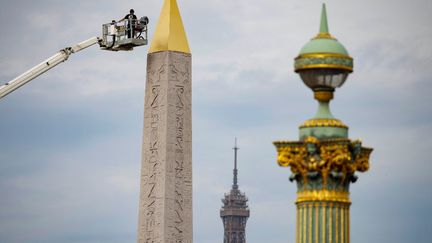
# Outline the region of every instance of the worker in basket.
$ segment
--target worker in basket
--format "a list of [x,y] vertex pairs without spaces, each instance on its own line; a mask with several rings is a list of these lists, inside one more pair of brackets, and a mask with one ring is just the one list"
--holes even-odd
[[134,9],[130,9],[130,13],[126,15],[123,19],[119,20],[119,22],[126,20],[127,20],[126,27],[127,34],[128,38],[134,37],[134,31],[137,24],[137,18],[135,14],[134,13]]

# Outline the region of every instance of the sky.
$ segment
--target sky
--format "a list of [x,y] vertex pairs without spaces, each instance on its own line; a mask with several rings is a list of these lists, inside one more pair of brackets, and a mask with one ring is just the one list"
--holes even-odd
[[[72,56],[65,62],[0,101],[0,243],[30,242],[35,243],[114,243],[135,242],[138,217],[138,203],[147,47],[136,48],[133,52],[105,52],[94,46]],[[239,186],[248,197],[251,214],[247,224],[247,243],[283,243],[295,241],[295,184],[288,181],[290,170],[277,165],[273,140],[298,140],[298,125],[313,116],[317,105],[312,93],[293,70],[293,60],[303,45],[318,32],[322,1],[250,0],[178,0],[192,55],[193,103],[193,202],[194,243],[215,243],[223,241],[223,229],[219,213],[222,196],[231,188],[234,138],[238,137]],[[350,127],[350,139],[362,139],[363,145],[374,148],[368,172],[359,174],[359,180],[351,186],[351,243],[408,242],[429,243],[432,226],[431,156],[432,146],[432,67],[432,0],[395,1],[375,0],[352,1],[326,0],[330,33],[342,42],[354,59],[354,70],[343,87],[337,90],[331,105],[333,114]],[[162,0],[132,1],[0,0],[0,19],[3,31],[0,37],[0,83],[5,83],[63,48],[100,34],[101,24],[122,18],[132,7],[139,16],[149,16],[150,41],[162,6]]]

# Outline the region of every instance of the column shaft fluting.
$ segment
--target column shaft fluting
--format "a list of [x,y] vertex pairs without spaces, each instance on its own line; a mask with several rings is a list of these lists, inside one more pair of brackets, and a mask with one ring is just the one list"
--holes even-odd
[[297,218],[296,243],[349,243],[349,207],[350,203],[343,202],[313,201],[308,202],[297,202]]

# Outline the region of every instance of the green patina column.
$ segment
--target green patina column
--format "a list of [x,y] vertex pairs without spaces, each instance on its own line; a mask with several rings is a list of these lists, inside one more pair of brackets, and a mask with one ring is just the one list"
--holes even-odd
[[369,167],[369,159],[372,149],[363,147],[360,140],[352,140],[348,138],[348,126],[331,114],[329,104],[332,99],[335,88],[342,86],[348,76],[353,70],[353,60],[343,45],[329,34],[325,5],[323,5],[319,33],[301,49],[299,56],[295,60],[295,71],[300,74],[302,80],[314,93],[314,97],[318,102],[318,109],[315,116],[302,124],[299,129],[299,141],[280,141],[274,142],[278,155],[278,164],[283,167],[290,167],[292,174],[289,180],[297,182],[297,214],[296,243],[350,243],[350,221],[349,208],[351,203],[349,195],[349,185],[357,180],[356,172],[366,172]]

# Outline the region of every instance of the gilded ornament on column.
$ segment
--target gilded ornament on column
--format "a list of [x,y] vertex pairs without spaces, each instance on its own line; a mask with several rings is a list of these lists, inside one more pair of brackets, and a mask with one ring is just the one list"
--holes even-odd
[[309,176],[317,173],[321,174],[323,181],[324,189],[326,185],[329,173],[332,173],[342,178],[342,182],[353,175],[356,171],[363,172],[367,171],[369,167],[369,157],[372,150],[371,148],[362,147],[360,140],[340,139],[336,139],[320,141],[314,137],[308,137],[302,142],[297,142],[279,141],[273,143],[277,148],[278,156],[277,160],[279,165],[283,167],[290,167],[293,174],[298,174],[302,176],[303,181],[307,183]]

